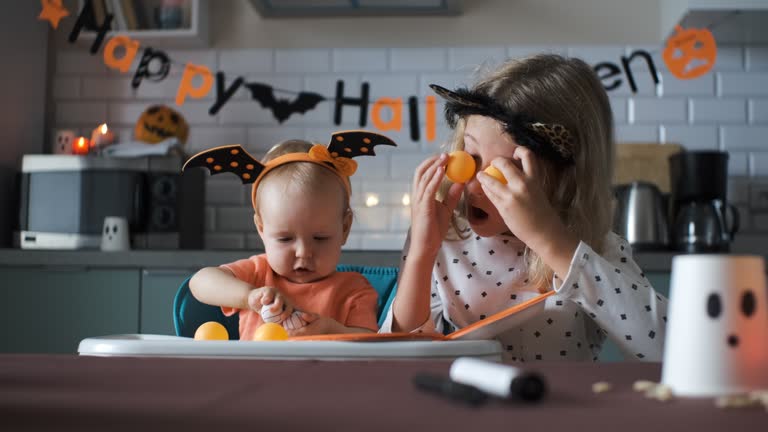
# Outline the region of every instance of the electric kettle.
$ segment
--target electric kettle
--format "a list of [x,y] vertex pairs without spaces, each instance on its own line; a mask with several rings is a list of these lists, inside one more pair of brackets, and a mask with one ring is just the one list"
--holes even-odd
[[614,188],[616,203],[614,218],[614,231],[628,241],[634,250],[666,250],[669,245],[669,240],[666,204],[665,198],[655,184],[648,182],[637,181],[629,184],[618,185]]

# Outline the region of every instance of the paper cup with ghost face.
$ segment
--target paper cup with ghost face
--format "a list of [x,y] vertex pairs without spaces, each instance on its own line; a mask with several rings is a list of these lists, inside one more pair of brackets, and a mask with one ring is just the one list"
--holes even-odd
[[58,154],[69,155],[73,154],[73,146],[75,145],[76,137],[75,132],[72,130],[65,129],[67,130],[57,130],[55,134],[52,149],[54,154]]
[[694,397],[720,396],[768,388],[768,308],[764,260],[760,256],[703,255],[682,255],[673,257],[667,330],[664,353],[662,380],[676,395]]
[[130,243],[129,228],[127,218],[123,217],[109,216],[105,218],[102,231],[101,248],[102,251],[121,251],[130,249]]

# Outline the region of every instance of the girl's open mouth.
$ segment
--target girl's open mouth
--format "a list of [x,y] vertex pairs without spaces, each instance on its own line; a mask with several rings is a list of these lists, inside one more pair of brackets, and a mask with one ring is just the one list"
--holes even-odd
[[470,206],[470,218],[475,221],[483,221],[487,219],[488,217],[488,213],[478,207]]

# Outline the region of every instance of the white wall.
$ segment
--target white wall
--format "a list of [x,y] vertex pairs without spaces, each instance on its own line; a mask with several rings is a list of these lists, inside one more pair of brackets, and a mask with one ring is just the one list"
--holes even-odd
[[[664,69],[656,24],[657,2],[595,0],[591,1],[466,1],[467,10],[461,18],[338,20],[261,20],[246,1],[212,1],[213,46],[207,49],[181,50],[159,45],[176,61],[206,65],[213,70],[294,91],[308,90],[333,98],[337,79],[346,81],[345,95],[358,96],[361,83],[370,82],[372,99],[382,96],[423,98],[431,93],[427,85],[434,82],[450,87],[470,80],[475,66],[545,50],[584,58],[590,64],[606,61],[618,63],[621,57],[640,47],[653,52],[663,81],[656,87],[639,61],[634,68],[638,92],[633,94],[625,84],[610,93],[619,142],[677,142],[689,149],[720,149],[730,152],[731,200],[742,210],[743,232],[768,232],[768,66],[768,45],[722,45],[714,70],[697,80],[679,81]],[[56,52],[51,103],[55,113],[50,133],[56,128],[72,128],[87,133],[104,120],[128,138],[141,111],[154,102],[173,105],[181,71],[177,64],[163,83],[146,82],[135,92],[130,89],[131,75],[107,71],[100,56],[91,56],[86,45],[63,45]],[[407,122],[403,130],[385,132],[401,144],[397,149],[383,149],[376,158],[363,158],[359,172],[353,179],[356,220],[348,249],[399,249],[409,222],[407,209],[400,202],[407,192],[414,167],[425,157],[436,151],[447,132],[440,115],[437,141],[410,141]],[[191,101],[179,108],[192,126],[188,152],[239,142],[257,157],[278,140],[302,137],[324,143],[332,131],[357,127],[358,107],[344,107],[342,125],[333,125],[333,102],[323,102],[305,115],[294,115],[281,125],[242,88],[215,117],[207,114],[214,97],[213,92],[200,101]],[[235,178],[215,176],[207,182],[207,248],[256,248],[260,244],[252,226],[248,192]],[[380,205],[368,209],[364,203],[368,193],[379,194]],[[383,23],[378,31],[372,23]]]
[[[731,200],[742,209],[745,231],[768,231],[768,185],[765,180],[768,171],[768,47],[735,45],[721,47],[716,69],[702,77],[687,81],[678,80],[666,71],[658,55],[659,46],[644,46],[654,52],[662,83],[657,87],[639,62],[634,70],[639,91],[632,93],[626,83],[610,93],[619,142],[677,142],[689,149],[720,149],[730,151]],[[226,71],[231,78],[242,74],[248,81],[265,83],[287,90],[309,90],[333,98],[337,79],[345,80],[347,96],[359,96],[361,82],[369,82],[372,98],[417,96],[421,99],[431,93],[426,85],[436,82],[449,87],[469,81],[474,65],[484,61],[492,62],[541,50],[539,46],[518,45],[492,46],[464,48],[446,46],[429,48],[311,49],[167,50],[172,59],[207,65],[213,70]],[[105,120],[124,137],[129,137],[138,115],[151,103],[173,104],[179,80],[178,68],[163,83],[144,82],[136,93],[130,90],[131,75],[107,71],[99,56],[90,56],[85,48],[58,52],[53,87],[54,127],[73,128],[86,133]],[[361,158],[359,171],[353,178],[353,203],[358,217],[348,247],[352,249],[400,249],[410,214],[400,201],[407,191],[414,168],[426,156],[436,151],[447,130],[440,115],[437,141],[425,141],[423,131],[424,111],[421,107],[422,139],[416,143],[410,139],[406,122],[401,131],[385,131],[400,144],[397,149],[385,148],[374,158]],[[334,130],[358,128],[359,107],[344,107],[342,125],[333,125],[333,102],[323,102],[304,115],[294,114],[281,125],[242,88],[215,116],[207,114],[214,96],[212,91],[203,100],[186,102],[180,109],[191,125],[188,153],[224,144],[241,143],[257,157],[277,141],[289,138],[304,138],[326,143]],[[252,227],[249,190],[236,179],[218,175],[208,181],[208,224],[206,240],[207,248],[255,248],[259,243]],[[620,57],[637,48],[624,45],[563,45],[556,51],[583,58],[591,64],[603,61],[619,62]],[[368,193],[377,193],[381,204],[370,209],[364,205]],[[369,117],[367,128],[373,128]]]

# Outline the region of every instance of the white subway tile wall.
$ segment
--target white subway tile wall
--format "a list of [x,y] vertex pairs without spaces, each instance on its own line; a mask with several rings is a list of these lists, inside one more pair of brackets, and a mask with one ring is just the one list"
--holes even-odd
[[[424,97],[431,94],[427,84],[437,83],[450,88],[471,83],[477,74],[510,57],[520,57],[541,51],[581,57],[591,64],[612,63],[619,71],[613,79],[619,86],[609,91],[619,143],[632,142],[678,143],[690,150],[729,150],[730,200],[741,212],[742,232],[768,232],[768,46],[743,45],[720,46],[716,66],[707,75],[691,80],[680,80],[671,75],[660,56],[661,46],[503,46],[366,49],[308,49],[166,50],[173,63],[170,76],[162,82],[143,81],[137,90],[131,88],[132,73],[139,61],[135,61],[129,74],[108,70],[100,54],[93,56],[86,50],[62,50],[56,54],[51,96],[54,110],[52,130],[68,128],[87,134],[105,120],[124,139],[130,139],[133,126],[140,113],[150,104],[163,103],[173,106],[184,62],[199,64],[225,73],[227,86],[237,77],[295,92],[308,91],[335,98],[337,80],[344,81],[343,96],[358,99],[363,83],[369,83],[371,101],[381,97],[400,98],[404,104],[401,129],[380,131],[398,141],[398,148],[380,147],[373,158],[358,158],[359,169],[353,180],[354,227],[344,248],[350,250],[400,250],[410,223],[409,192],[413,171],[424,158],[438,151],[449,134],[442,115],[442,104],[438,100],[436,140],[427,141]],[[179,109],[191,126],[187,153],[233,143],[243,144],[255,157],[261,157],[273,144],[288,138],[301,138],[324,143],[335,130],[359,128],[360,107],[344,104],[339,125],[334,124],[334,103],[326,100],[304,114],[293,114],[281,124],[252,97],[244,85],[213,117],[208,111],[215,100],[215,87],[203,99],[189,99]],[[262,244],[253,225],[249,188],[233,177],[209,176],[206,188],[206,247],[210,249],[259,249]],[[411,139],[411,120],[407,103],[410,96],[418,97],[418,142]],[[660,82],[655,84],[645,59],[631,54],[641,49],[651,52]],[[391,120],[392,112],[383,108],[379,118],[385,122]],[[278,91],[277,98],[292,99],[296,94]],[[369,106],[366,128],[375,131]],[[622,58],[630,59],[627,68],[622,65]]]

